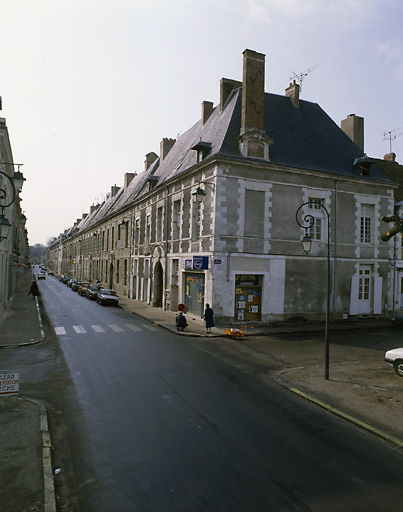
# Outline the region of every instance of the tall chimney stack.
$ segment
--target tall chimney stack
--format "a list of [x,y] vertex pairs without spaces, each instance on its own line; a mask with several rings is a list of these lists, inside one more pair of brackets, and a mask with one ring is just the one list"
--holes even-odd
[[265,55],[251,50],[246,49],[243,53],[243,79],[242,102],[241,135],[253,129],[264,130],[264,92],[265,70]]
[[232,91],[241,87],[242,87],[242,82],[230,79],[222,78],[220,82],[220,111],[221,113],[224,109],[225,104]]
[[364,152],[364,118],[357,116],[354,114],[350,114],[347,118],[341,121],[341,128],[360,149]]

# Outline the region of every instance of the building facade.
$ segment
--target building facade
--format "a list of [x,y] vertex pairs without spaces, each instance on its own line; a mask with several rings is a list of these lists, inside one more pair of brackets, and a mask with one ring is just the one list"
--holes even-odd
[[2,217],[2,223],[5,219],[9,225],[9,232],[4,239],[0,233],[0,319],[15,291],[21,276],[27,270],[29,263],[29,252],[27,231],[25,226],[26,218],[21,210],[19,192],[14,186],[14,176],[15,178],[13,159],[10,141],[5,118],[0,118],[0,213]]
[[[66,274],[116,289],[120,294],[170,310],[176,310],[179,303],[184,303],[188,312],[200,317],[207,302],[213,306],[218,321],[267,322],[296,318],[319,319],[324,317],[327,302],[326,283],[329,252],[331,280],[330,300],[332,318],[344,318],[350,315],[385,315],[392,303],[390,266],[393,244],[380,241],[381,217],[392,213],[396,184],[362,151],[363,123],[358,116],[348,116],[341,130],[318,105],[300,99],[298,83],[289,84],[283,96],[264,92],[265,55],[246,49],[243,55],[243,80],[222,79],[220,83],[220,105],[203,100],[200,120],[177,139],[162,139],[159,156],[148,152],[143,173],[126,173],[122,188],[114,186],[102,204],[92,206],[89,213],[76,221],[72,228],[55,239],[48,249],[48,264],[57,274]],[[301,240],[307,234],[313,241],[310,255],[303,252]],[[302,228],[295,217],[298,209],[301,220],[309,223],[307,229]]]

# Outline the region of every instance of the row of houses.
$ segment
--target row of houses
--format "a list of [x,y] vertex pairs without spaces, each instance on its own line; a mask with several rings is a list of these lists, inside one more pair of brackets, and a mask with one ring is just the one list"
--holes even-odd
[[[5,118],[0,117],[0,318],[1,318],[18,285],[19,281],[29,264],[29,254],[28,235],[26,227],[26,218],[22,211],[20,193],[24,179],[17,165],[13,163],[13,159],[9,135]],[[0,99],[0,110],[1,108],[1,97]]]
[[[143,172],[125,174],[122,187],[114,186],[102,204],[93,205],[72,227],[53,240],[48,249],[47,265],[59,274],[66,274],[116,289],[118,293],[169,310],[175,310],[182,302],[190,313],[201,316],[206,303],[212,304],[218,321],[257,321],[268,322],[296,318],[323,319],[327,304],[326,277],[328,268],[331,275],[330,303],[332,318],[345,318],[352,315],[384,315],[395,308],[400,289],[396,263],[401,257],[401,246],[392,240],[383,243],[379,235],[389,227],[380,218],[394,212],[395,193],[400,190],[395,176],[388,175],[389,166],[397,175],[401,169],[392,156],[385,160],[370,159],[364,152],[364,119],[350,114],[339,126],[315,103],[301,100],[298,83],[289,84],[283,96],[265,92],[265,55],[247,49],[243,53],[243,81],[223,78],[220,82],[220,104],[202,101],[201,118],[177,139],[163,138],[158,154],[147,153]],[[311,253],[305,254],[301,241],[307,234],[313,241]]]

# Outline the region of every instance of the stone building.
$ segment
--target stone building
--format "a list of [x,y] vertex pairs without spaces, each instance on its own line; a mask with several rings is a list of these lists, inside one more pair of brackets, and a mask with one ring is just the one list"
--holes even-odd
[[[330,249],[331,295],[331,314],[335,319],[351,315],[381,315],[391,305],[390,276],[391,244],[380,242],[380,217],[393,211],[395,185],[363,151],[363,121],[357,116],[349,116],[339,128],[318,105],[301,99],[298,83],[289,84],[284,96],[264,92],[265,55],[246,49],[243,55],[243,82],[224,78],[220,81],[220,104],[202,101],[201,119],[176,140],[166,138],[161,141],[160,154],[147,153],[144,172],[125,174],[123,188],[114,186],[103,203],[95,206],[69,230],[53,241],[48,254],[49,264],[57,272],[101,282],[127,296],[175,311],[178,303],[184,303],[190,313],[201,316],[206,302],[212,304],[217,319],[223,321],[274,321],[301,317],[309,319],[323,318],[326,306],[327,253]],[[298,225],[295,214],[302,204],[300,213],[313,224],[306,230]],[[310,255],[303,252],[301,240],[307,233],[313,241]]]
[[[26,218],[21,209],[19,194],[19,190],[14,187],[17,179],[14,165],[9,135],[6,124],[6,118],[0,118],[0,223],[2,228],[8,226],[9,231],[4,238],[2,232],[0,235],[0,318],[3,313],[14,293],[18,284],[20,278],[27,268],[29,263],[28,242],[28,234],[25,226]],[[1,108],[1,97],[0,99],[0,110]]]

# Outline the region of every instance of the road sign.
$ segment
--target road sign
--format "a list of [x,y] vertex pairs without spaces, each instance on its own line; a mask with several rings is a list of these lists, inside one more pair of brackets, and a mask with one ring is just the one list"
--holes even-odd
[[10,395],[19,393],[19,374],[11,372],[2,372],[0,375],[0,396]]

